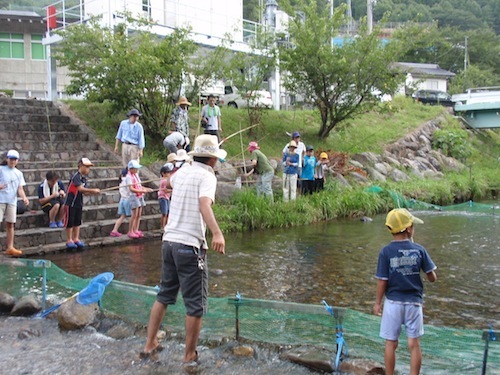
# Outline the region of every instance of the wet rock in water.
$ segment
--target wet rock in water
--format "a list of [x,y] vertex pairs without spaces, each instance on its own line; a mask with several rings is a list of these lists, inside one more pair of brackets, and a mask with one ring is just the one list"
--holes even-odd
[[290,351],[282,354],[282,358],[309,368],[313,369],[317,371],[329,372],[330,373],[334,371],[334,369],[331,363],[331,358],[332,354],[325,351],[319,350],[316,348],[306,347],[301,348],[297,348]]
[[95,321],[99,309],[97,304],[82,305],[73,299],[61,305],[57,311],[57,317],[59,324],[59,328],[67,330],[73,330],[82,328],[87,326],[91,324]]
[[249,346],[243,345],[239,346],[237,346],[233,348],[233,354],[236,356],[245,357],[249,357],[254,356],[255,352],[253,348]]
[[40,337],[41,335],[41,331],[36,329],[31,329],[27,328],[29,329],[23,329],[18,333],[18,337],[20,340],[29,339],[33,337]]
[[371,369],[365,374],[368,375],[386,375],[384,368],[380,367],[375,367]]
[[373,220],[372,218],[365,216],[363,216],[360,220],[363,222],[372,222]]
[[17,302],[12,309],[11,314],[13,316],[30,316],[41,311],[41,304],[35,296],[31,295],[27,295],[20,298]]
[[114,326],[105,332],[106,335],[115,339],[124,339],[126,338],[134,335],[134,330],[129,326],[125,324],[121,323]]
[[9,294],[8,293],[0,292],[0,313],[10,313],[15,305],[15,298]]

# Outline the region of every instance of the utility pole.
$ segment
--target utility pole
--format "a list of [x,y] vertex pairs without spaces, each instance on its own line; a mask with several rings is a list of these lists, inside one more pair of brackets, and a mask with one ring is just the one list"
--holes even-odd
[[468,36],[465,36],[465,40],[464,57],[464,71],[468,70],[467,69],[467,64],[468,58],[467,60],[468,50]]
[[373,5],[372,0],[367,0],[367,22],[368,34],[371,34],[373,30]]

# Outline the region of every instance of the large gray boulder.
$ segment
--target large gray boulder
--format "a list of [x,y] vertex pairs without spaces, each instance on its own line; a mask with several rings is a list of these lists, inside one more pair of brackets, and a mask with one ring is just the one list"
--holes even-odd
[[3,313],[10,313],[15,305],[15,298],[9,294],[8,293],[0,292],[0,314]]
[[41,304],[39,300],[35,296],[31,295],[27,295],[22,297],[17,301],[12,310],[11,313],[12,316],[30,316],[35,314],[41,311]]
[[57,317],[60,328],[64,330],[74,330],[83,328],[92,324],[96,319],[99,309],[97,304],[82,305],[77,302],[76,299],[72,299],[61,305],[57,311]]

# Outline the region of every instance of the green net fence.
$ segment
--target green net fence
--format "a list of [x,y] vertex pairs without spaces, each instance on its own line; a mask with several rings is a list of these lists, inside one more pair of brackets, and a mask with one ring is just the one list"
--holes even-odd
[[[209,312],[203,321],[202,339],[216,340],[226,337],[235,337],[237,331],[242,338],[259,342],[286,345],[313,345],[335,351],[335,336],[337,324],[342,323],[345,338],[351,357],[372,359],[382,363],[384,342],[379,336],[380,317],[344,308],[335,307],[334,311],[341,312],[344,319],[340,322],[327,312],[320,302],[316,305],[300,304],[267,300],[228,298],[209,298]],[[424,353],[423,374],[481,374],[485,342],[482,338],[483,331],[430,326],[426,326],[421,345]],[[17,297],[28,294],[34,294],[42,300],[46,295],[47,305],[55,304],[87,286],[89,281],[67,273],[50,262],[31,259],[9,260],[0,261],[0,290]],[[118,315],[126,321],[147,325],[150,309],[155,299],[156,292],[154,288],[114,280],[106,289],[100,305],[104,310]],[[175,305],[169,307],[165,325],[168,330],[183,333],[185,310],[181,299]],[[500,374],[500,344],[490,341],[487,362],[487,374]],[[410,363],[404,335],[398,350],[398,367]]]
[[459,212],[480,213],[494,215],[500,215],[500,205],[496,204],[489,204],[477,203],[473,201],[452,205],[444,206],[436,205],[413,199],[409,199],[399,193],[384,189],[378,186],[371,186],[365,191],[381,194],[388,194],[394,201],[397,207],[402,208],[406,208],[418,210],[428,210],[450,212]]

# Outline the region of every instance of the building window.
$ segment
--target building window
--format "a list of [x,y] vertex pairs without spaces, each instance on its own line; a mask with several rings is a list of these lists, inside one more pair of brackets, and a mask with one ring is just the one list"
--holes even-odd
[[42,44],[42,40],[43,36],[39,34],[32,34],[31,37],[31,56],[32,60],[46,60],[46,48],[47,47]]
[[151,0],[142,0],[142,8],[144,13],[147,14],[148,18],[151,18]]
[[19,59],[24,59],[24,39],[23,34],[7,33],[0,33],[0,58]]

